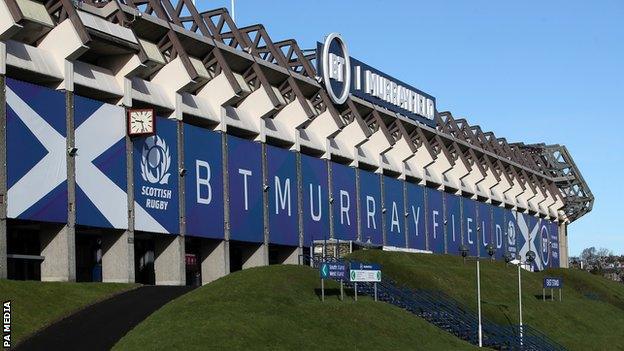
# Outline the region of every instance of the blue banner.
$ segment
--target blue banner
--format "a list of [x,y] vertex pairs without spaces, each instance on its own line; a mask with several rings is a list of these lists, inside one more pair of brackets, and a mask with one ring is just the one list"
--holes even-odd
[[320,159],[301,154],[301,168],[303,192],[303,215],[304,237],[304,245],[309,246],[312,240],[329,239],[328,193],[328,179],[327,164],[325,160]]
[[267,145],[266,147],[267,157],[267,183],[269,187],[268,199],[269,205],[268,211],[269,215],[269,242],[275,244],[297,246],[299,245],[298,208],[297,193],[297,165],[296,154],[284,149]]
[[393,178],[383,176],[384,198],[384,206],[386,210],[385,214],[386,240],[385,244],[389,246],[402,247],[406,246],[404,223],[405,214],[403,196],[403,182]]
[[540,257],[542,264],[542,269],[546,269],[550,267],[551,263],[550,240],[550,228],[549,221],[540,218],[539,223],[539,227],[538,238],[535,240],[539,247],[536,254]]
[[426,250],[425,208],[424,203],[424,188],[414,183],[406,182],[407,192],[407,207],[406,211],[408,215],[407,219],[408,223],[408,246],[415,249]]
[[355,169],[341,164],[330,162],[332,181],[332,197],[334,200],[332,204],[334,228],[334,238],[342,240],[357,240],[356,206],[356,192]]
[[555,289],[561,289],[563,284],[562,278],[558,277],[544,277],[543,280],[543,288],[548,289],[546,288]]
[[517,243],[517,236],[520,236],[516,218],[516,212],[511,210],[505,209],[505,219],[507,223],[505,230],[506,246],[507,250],[515,259],[518,253],[519,255],[519,251]]
[[135,230],[159,233],[179,233],[179,216],[178,193],[177,122],[163,118],[157,118],[156,125],[157,130],[155,135],[133,139],[134,190],[135,196]]
[[230,224],[230,239],[247,242],[264,242],[263,203],[262,155],[261,144],[228,135],[227,140],[228,160]]
[[479,242],[477,226],[478,226],[477,219],[477,203],[471,199],[465,198],[461,198],[463,211],[463,243],[469,247],[469,256],[478,256],[479,252]]
[[75,96],[74,109],[75,144],[78,149],[75,159],[76,171],[76,224],[95,227],[122,229],[128,229],[128,223],[126,145],[126,119],[125,110],[121,107],[78,96]]
[[495,256],[497,260],[503,260],[507,249],[505,242],[506,242],[504,234],[506,230],[505,213],[505,209],[496,206],[492,206],[493,216],[493,243],[495,246],[496,252]]
[[381,209],[382,211],[380,175],[358,169],[359,174],[360,194],[360,225],[362,234],[360,239],[364,242],[370,241],[371,243],[381,245],[383,244],[383,232],[381,218]]
[[444,215],[443,204],[443,193],[434,189],[426,188],[427,204],[427,229],[429,241],[428,249],[436,253],[442,254],[445,253]]
[[221,134],[202,128],[186,124],[184,124],[184,168],[188,171],[184,178],[185,187],[186,232],[188,236],[194,236],[219,239],[224,239],[224,215],[222,138]]
[[65,93],[11,79],[6,79],[7,183],[7,217],[12,218],[63,223],[67,223],[67,179],[66,112]]
[[462,229],[461,206],[460,198],[452,194],[444,193],[446,226],[447,248],[447,254],[460,255],[460,247],[462,244],[461,227]]
[[549,227],[550,241],[549,239],[550,248],[551,262],[550,267],[555,268],[559,268],[560,266],[559,245],[558,224],[554,222],[550,222]]
[[492,206],[486,203],[478,202],[478,213],[480,229],[479,231],[480,253],[479,251],[480,257],[490,257],[488,253],[487,246],[491,243],[496,251],[495,243],[493,242],[492,233]]

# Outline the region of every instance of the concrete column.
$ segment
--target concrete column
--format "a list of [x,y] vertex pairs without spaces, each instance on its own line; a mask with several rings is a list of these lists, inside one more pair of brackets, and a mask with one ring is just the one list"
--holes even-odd
[[185,270],[185,241],[183,236],[177,235],[166,235],[164,236],[158,236],[154,238],[155,242],[155,260],[154,264],[155,276],[155,285],[185,285],[186,281]]
[[58,227],[52,228],[46,228],[41,231],[41,255],[45,258],[41,265],[41,281],[76,281],[75,248],[75,230],[73,226],[65,225],[59,229]]
[[281,257],[282,264],[286,264],[297,265],[299,264],[299,256],[303,251],[301,247],[295,247],[289,252],[285,252],[285,256]]
[[102,236],[102,282],[125,283],[134,283],[135,279],[134,238],[134,232],[126,230],[127,231],[118,231],[107,233]]
[[559,253],[560,267],[565,268],[569,268],[568,236],[567,229],[567,225],[564,221],[559,224]]
[[201,245],[201,267],[202,285],[207,284],[224,276],[230,273],[229,260],[229,241],[202,240]]
[[244,260],[242,267],[244,269],[261,266],[268,266],[268,245],[264,244],[260,244],[258,245],[250,245],[246,250]]

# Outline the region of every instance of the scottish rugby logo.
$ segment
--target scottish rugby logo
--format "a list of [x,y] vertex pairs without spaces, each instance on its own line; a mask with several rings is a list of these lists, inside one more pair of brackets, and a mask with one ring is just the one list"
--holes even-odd
[[143,180],[153,184],[168,184],[168,182],[170,175],[169,171],[171,163],[171,158],[169,148],[163,139],[158,136],[151,136],[146,139],[142,150],[141,173]]

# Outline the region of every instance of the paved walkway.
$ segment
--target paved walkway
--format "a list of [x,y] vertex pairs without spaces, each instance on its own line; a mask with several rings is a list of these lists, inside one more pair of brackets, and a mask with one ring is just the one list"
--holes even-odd
[[59,322],[52,325],[26,340],[18,346],[15,350],[110,350],[115,343],[134,327],[159,308],[171,300],[191,290],[191,287],[169,286],[145,286],[118,295],[89,307]]

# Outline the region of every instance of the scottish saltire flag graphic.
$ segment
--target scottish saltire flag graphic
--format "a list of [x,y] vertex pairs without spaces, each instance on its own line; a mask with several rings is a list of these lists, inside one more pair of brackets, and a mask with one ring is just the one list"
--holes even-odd
[[518,239],[519,252],[522,257],[523,262],[524,261],[529,250],[533,251],[535,254],[535,260],[533,264],[534,269],[538,270],[542,270],[546,268],[542,259],[542,243],[541,245],[542,237],[540,234],[540,228],[539,221],[535,217],[525,214],[519,213],[514,211],[513,214],[516,220],[517,226],[520,232]]
[[66,151],[66,114],[65,93],[7,78],[6,94],[7,112],[7,180],[8,190],[7,201],[9,218],[13,218],[64,223],[67,219],[67,174]]
[[125,113],[123,108],[78,96],[76,95],[74,105],[75,146],[79,149],[75,158],[76,170],[76,224],[105,228],[128,229],[127,196],[125,122]]

